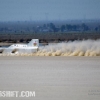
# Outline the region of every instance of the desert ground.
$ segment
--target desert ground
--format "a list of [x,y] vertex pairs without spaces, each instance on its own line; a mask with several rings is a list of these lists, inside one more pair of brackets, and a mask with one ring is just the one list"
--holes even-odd
[[0,91],[35,91],[36,95],[35,97],[24,98],[18,97],[9,98],[7,97],[0,97],[0,100],[99,100],[100,98],[100,57],[55,57],[35,57],[37,56],[22,57],[8,56],[10,57],[4,56],[6,57],[1,56],[0,59]]

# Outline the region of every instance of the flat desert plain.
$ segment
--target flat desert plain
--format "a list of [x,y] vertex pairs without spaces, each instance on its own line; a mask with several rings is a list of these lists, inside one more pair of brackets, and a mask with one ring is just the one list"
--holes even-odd
[[32,56],[24,57],[16,56],[18,57],[12,56],[6,57],[0,56],[0,91],[35,91],[35,97],[0,97],[0,100],[100,100],[100,57],[40,57]]

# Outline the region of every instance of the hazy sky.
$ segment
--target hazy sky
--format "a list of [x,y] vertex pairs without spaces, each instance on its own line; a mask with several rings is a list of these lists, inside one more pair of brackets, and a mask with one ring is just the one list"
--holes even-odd
[[32,20],[54,20],[72,19],[82,19],[86,18],[87,19],[91,19],[100,18],[100,0],[0,0],[0,21],[15,21]]

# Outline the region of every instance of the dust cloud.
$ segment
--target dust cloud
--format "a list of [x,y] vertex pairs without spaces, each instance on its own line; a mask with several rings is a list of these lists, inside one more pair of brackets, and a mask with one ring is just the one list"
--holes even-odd
[[71,41],[64,43],[66,42],[52,44],[52,43],[46,46],[42,47],[39,48],[39,51],[34,55],[39,56],[100,56],[100,40],[86,40],[80,41],[76,40],[78,41],[73,41],[72,43]]

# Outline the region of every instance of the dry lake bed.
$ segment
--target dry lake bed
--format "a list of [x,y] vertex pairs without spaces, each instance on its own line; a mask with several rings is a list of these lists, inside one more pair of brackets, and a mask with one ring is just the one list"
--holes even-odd
[[[1,95],[0,100],[100,100],[100,57],[33,57],[35,56],[31,57],[6,57],[0,56],[0,91]],[[35,91],[35,96],[33,97],[2,97],[2,95],[5,96],[1,93],[4,91],[20,91],[18,92],[27,91]]]

